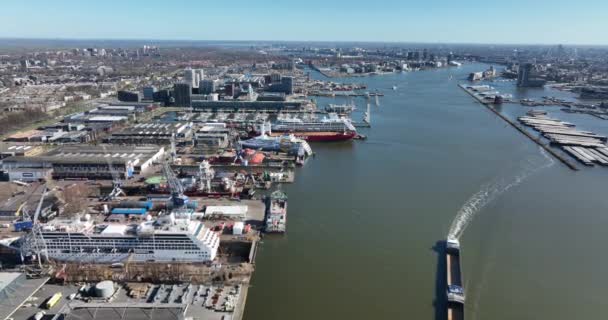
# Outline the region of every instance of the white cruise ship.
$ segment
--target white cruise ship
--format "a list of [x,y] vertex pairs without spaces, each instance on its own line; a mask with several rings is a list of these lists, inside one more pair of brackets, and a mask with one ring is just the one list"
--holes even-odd
[[110,223],[94,224],[89,218],[70,220],[54,220],[44,225],[41,234],[45,244],[49,258],[62,261],[72,261],[98,263],[116,263],[128,260],[142,262],[203,262],[215,260],[219,246],[219,236],[200,222],[192,220],[188,217],[178,217],[172,213],[153,220],[130,224]]

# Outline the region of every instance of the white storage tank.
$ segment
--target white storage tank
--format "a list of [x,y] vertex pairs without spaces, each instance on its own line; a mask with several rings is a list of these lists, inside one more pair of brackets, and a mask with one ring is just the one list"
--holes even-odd
[[244,224],[243,222],[235,222],[234,226],[233,227],[233,234],[236,235],[241,235],[243,234]]
[[96,284],[94,290],[96,296],[102,298],[107,298],[111,297],[114,293],[115,289],[113,281],[107,280],[106,281],[102,281]]

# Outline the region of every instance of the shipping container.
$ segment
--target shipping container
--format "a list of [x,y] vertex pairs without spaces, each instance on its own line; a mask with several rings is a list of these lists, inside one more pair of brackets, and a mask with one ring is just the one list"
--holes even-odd
[[150,211],[153,207],[153,202],[151,201],[122,201],[115,207],[118,208],[144,208]]
[[14,227],[14,231],[19,232],[29,230],[31,230],[33,226],[33,222],[31,221],[16,221],[18,222],[14,222],[13,227]]
[[143,208],[114,208],[113,210],[112,208],[111,214],[123,214],[128,215],[132,214],[137,215],[143,215],[147,213],[147,209]]
[[45,304],[46,309],[50,309],[58,303],[62,297],[62,293],[60,292],[58,292],[49,298]]

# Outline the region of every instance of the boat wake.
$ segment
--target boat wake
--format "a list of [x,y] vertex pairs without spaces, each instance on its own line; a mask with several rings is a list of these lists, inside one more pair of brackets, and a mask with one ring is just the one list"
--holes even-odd
[[541,147],[540,149],[545,161],[541,164],[534,164],[533,159],[527,160],[520,173],[510,178],[499,178],[487,184],[483,185],[481,189],[467,200],[460,209],[452,223],[448,234],[448,238],[459,239],[466,228],[470,223],[478,212],[498,197],[506,192],[510,189],[520,184],[531,175],[541,170],[552,166],[555,162]]

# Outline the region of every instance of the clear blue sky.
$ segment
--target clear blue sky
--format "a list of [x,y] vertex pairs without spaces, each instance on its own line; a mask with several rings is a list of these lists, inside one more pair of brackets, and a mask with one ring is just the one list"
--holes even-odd
[[21,38],[82,38],[127,39],[222,40],[279,40],[364,41],[497,43],[608,44],[608,0],[465,0],[461,1],[435,0],[378,0],[374,1],[352,0],[303,0],[299,1],[281,0],[160,0],[0,0],[0,37]]

